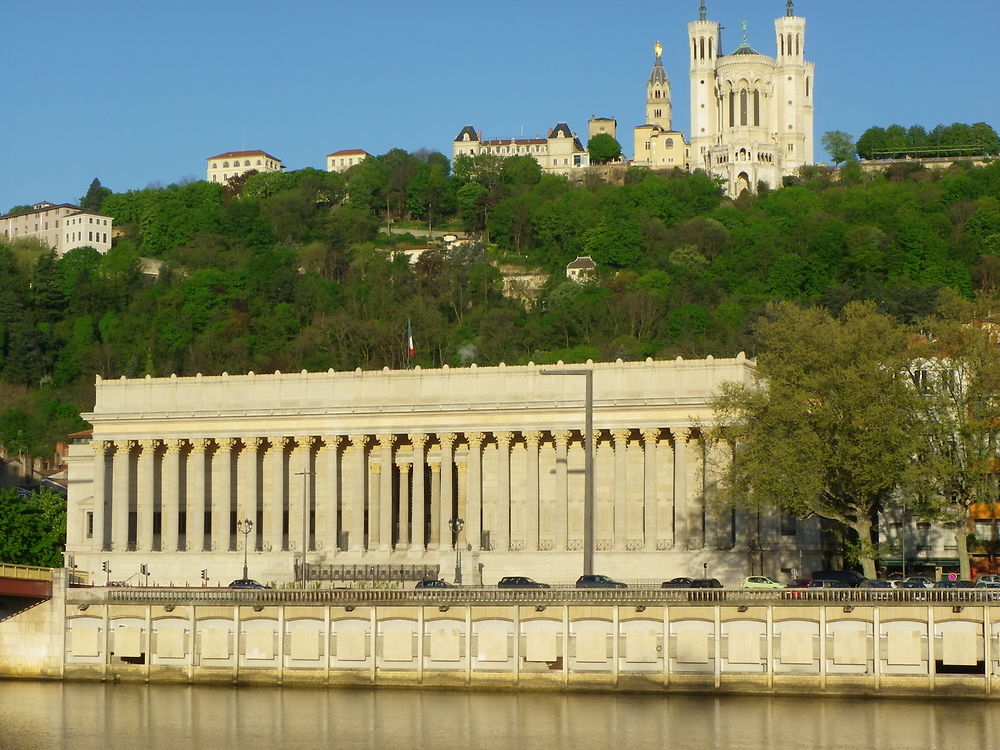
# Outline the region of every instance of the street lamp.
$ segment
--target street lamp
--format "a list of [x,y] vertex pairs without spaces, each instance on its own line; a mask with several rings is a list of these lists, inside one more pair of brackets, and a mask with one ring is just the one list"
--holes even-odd
[[248,579],[248,566],[247,562],[248,540],[248,536],[252,531],[254,526],[254,522],[248,518],[237,522],[237,529],[244,537],[244,551],[243,578],[244,580]]
[[563,369],[561,370],[540,370],[540,375],[578,375],[586,377],[585,404],[585,426],[584,430],[585,460],[584,524],[584,544],[583,575],[593,575],[594,520],[593,431],[593,369]]
[[303,478],[303,503],[302,514],[303,518],[302,529],[302,549],[301,572],[301,579],[304,587],[307,580],[306,558],[308,546],[308,531],[309,513],[308,490],[308,477],[313,475],[314,472],[306,470],[301,472],[295,472],[296,476],[301,475]]
[[453,518],[449,520],[449,525],[453,533],[454,544],[456,553],[455,574],[455,584],[462,584],[461,553],[461,546],[458,542],[458,538],[460,533],[464,527],[464,519],[460,518]]

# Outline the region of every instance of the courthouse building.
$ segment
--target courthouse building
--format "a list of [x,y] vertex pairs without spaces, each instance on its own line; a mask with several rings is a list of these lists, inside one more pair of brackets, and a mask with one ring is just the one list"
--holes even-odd
[[[464,583],[495,583],[502,575],[519,574],[554,583],[572,583],[581,572],[584,533],[585,377],[543,375],[564,367],[512,366],[255,375],[97,380],[91,432],[76,436],[70,448],[67,556],[103,583],[105,561],[112,579],[134,581],[145,564],[152,583],[197,583],[203,569],[213,583],[241,577],[246,538],[251,578],[278,582],[292,580],[305,547],[309,567],[384,566],[383,572],[415,565],[439,566],[443,578],[453,579],[459,551]],[[729,359],[588,363],[593,372],[595,571],[637,582],[707,573],[728,581],[756,571],[784,578],[821,565],[819,524],[716,507],[712,500],[717,470],[727,454],[722,446],[705,444],[700,427],[711,420],[710,399],[724,381],[750,382],[754,364],[742,355]],[[253,530],[245,537],[238,522],[253,520]]]

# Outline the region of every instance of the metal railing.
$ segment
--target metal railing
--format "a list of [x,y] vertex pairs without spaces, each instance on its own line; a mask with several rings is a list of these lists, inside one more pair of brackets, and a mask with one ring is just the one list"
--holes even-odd
[[656,606],[680,604],[697,605],[763,606],[880,605],[946,606],[965,605],[1000,606],[1000,590],[978,589],[876,590],[852,589],[797,589],[775,590],[632,588],[622,589],[575,588],[523,589],[501,589],[494,587],[467,587],[423,590],[405,589],[314,589],[144,588],[98,588],[68,592],[69,601],[159,604],[247,604],[260,605],[305,604],[350,606],[384,605],[481,605],[520,604],[540,606],[573,605],[607,605]]
[[53,579],[53,569],[46,567],[19,565],[4,563],[0,563],[0,577],[11,578],[23,580],[50,581],[50,583]]

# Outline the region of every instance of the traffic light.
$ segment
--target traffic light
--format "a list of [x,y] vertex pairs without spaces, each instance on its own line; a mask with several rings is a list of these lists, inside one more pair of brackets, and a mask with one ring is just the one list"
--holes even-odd
[[149,576],[148,565],[144,563],[141,566],[140,570],[140,574],[144,576]]
[[102,571],[108,573],[106,572],[110,572],[109,563],[109,561],[103,561],[102,564]]
[[208,579],[208,573],[207,569],[202,569],[201,572],[201,576],[202,580],[207,581]]

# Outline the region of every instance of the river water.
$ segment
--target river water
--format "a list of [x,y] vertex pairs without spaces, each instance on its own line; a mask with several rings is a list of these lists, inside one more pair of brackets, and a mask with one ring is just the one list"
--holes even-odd
[[526,693],[444,692],[409,690],[328,690],[293,688],[117,685],[0,681],[0,750],[92,750],[232,750],[281,748],[365,750],[521,750],[710,750],[717,749],[840,750],[981,750],[1000,746],[1000,705],[981,701],[958,701]]

